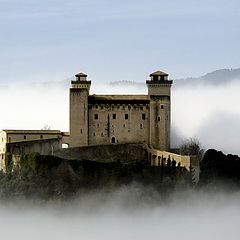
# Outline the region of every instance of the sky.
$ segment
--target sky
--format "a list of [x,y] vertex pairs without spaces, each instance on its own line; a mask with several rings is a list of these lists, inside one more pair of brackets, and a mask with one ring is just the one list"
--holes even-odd
[[99,82],[121,80],[143,81],[149,73],[157,69],[165,70],[174,78],[197,76],[216,69],[225,68],[239,68],[240,36],[240,2],[236,0],[174,0],[170,1],[154,0],[124,0],[120,1],[106,0],[74,0],[70,1],[56,0],[0,0],[0,85],[6,85],[7,83],[24,82],[56,81],[65,79],[72,76],[77,72],[82,71],[86,72],[94,79]]

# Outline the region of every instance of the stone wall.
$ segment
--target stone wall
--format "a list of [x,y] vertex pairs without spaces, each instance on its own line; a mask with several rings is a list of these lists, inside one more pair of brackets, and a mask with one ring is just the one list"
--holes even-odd
[[89,145],[108,144],[112,142],[121,143],[137,143],[135,142],[148,143],[149,141],[149,105],[133,104],[100,104],[98,105],[93,105],[89,111]]
[[[50,139],[31,141],[8,143],[6,145],[6,153],[12,155],[12,158],[14,166],[17,166],[22,156],[26,154],[34,153],[38,153],[42,155],[53,155],[54,152],[62,148],[62,140],[60,137],[59,139],[53,138],[55,139]],[[5,161],[2,161],[0,170],[6,171],[6,165]]]
[[61,150],[54,152],[54,156],[62,158],[62,159],[71,160],[91,161],[108,163],[113,162],[118,162],[116,161],[123,162],[144,161],[148,161],[148,151],[146,146],[142,144],[113,144],[111,145],[101,145],[81,147],[61,149]]

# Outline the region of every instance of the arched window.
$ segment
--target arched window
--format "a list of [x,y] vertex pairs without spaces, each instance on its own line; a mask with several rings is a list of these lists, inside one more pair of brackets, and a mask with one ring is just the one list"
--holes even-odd
[[116,143],[116,138],[114,137],[111,138],[111,143]]

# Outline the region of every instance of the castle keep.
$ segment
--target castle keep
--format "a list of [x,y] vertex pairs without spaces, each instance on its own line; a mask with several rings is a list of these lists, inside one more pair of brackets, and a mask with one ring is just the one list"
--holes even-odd
[[83,73],[75,74],[76,80],[71,82],[70,95],[70,137],[69,146],[74,147],[115,143],[145,143],[159,150],[169,150],[170,146],[171,89],[172,81],[168,79],[168,74],[158,71],[150,74],[150,79],[146,81],[148,89],[148,95],[89,95],[91,83],[87,78],[87,75]]

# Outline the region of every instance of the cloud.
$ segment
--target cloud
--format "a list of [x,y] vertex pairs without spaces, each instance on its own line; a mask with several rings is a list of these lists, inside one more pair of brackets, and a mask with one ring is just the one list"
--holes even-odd
[[60,202],[56,201],[52,202],[41,202],[28,200],[22,201],[2,201],[0,205],[0,211],[1,233],[2,238],[26,240],[34,238],[35,240],[42,239],[74,239],[78,238],[96,240],[108,240],[113,239],[120,240],[137,239],[141,240],[150,239],[180,239],[213,240],[232,239],[238,239],[238,226],[240,219],[239,192],[202,192],[186,191],[176,192],[169,198],[164,201],[161,195],[153,189],[135,184],[119,188],[113,191],[98,191],[91,193],[86,193],[75,199],[70,201]]
[[238,103],[240,99],[239,93],[240,89],[240,84],[238,80],[225,85],[216,87],[214,86],[205,86],[204,84],[193,87],[191,86],[173,89],[172,112],[172,119],[173,123],[180,135],[186,138],[193,137],[198,138],[206,148],[213,147],[229,152],[233,151],[234,152],[240,154],[240,146],[238,145],[238,141],[236,137],[239,127],[240,106]]
[[239,140],[240,128],[240,112],[236,113],[237,114],[230,113],[226,111],[216,112],[211,116],[204,122],[202,124],[199,128],[196,134],[202,143],[209,148],[217,148],[222,150],[227,153],[237,154],[240,155],[240,144]]

